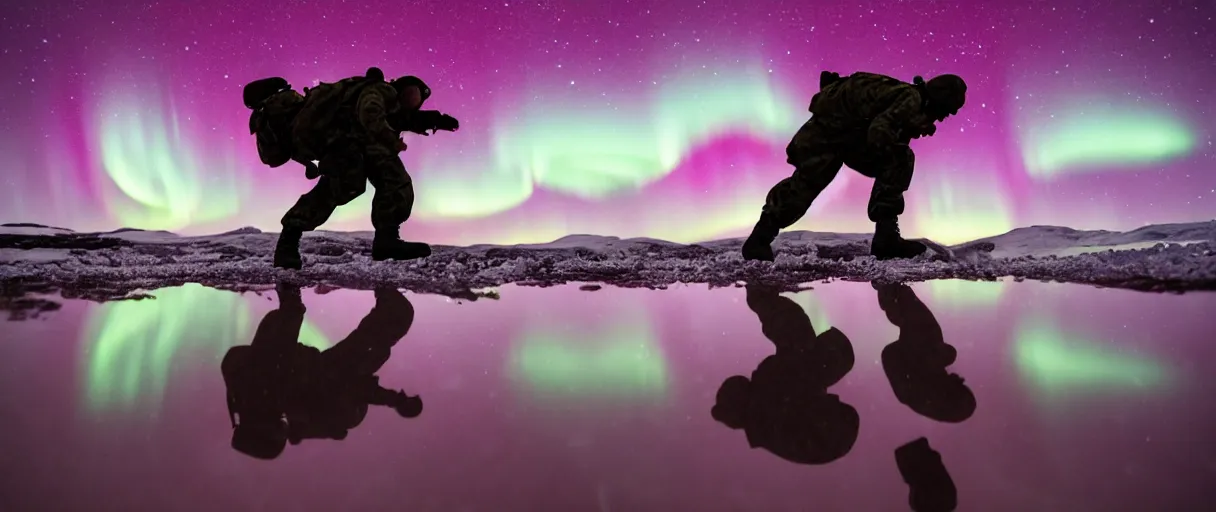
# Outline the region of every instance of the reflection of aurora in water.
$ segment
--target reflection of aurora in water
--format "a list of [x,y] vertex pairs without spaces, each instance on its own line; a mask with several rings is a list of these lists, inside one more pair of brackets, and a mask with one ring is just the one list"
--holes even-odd
[[619,316],[609,325],[575,333],[550,325],[528,331],[513,344],[514,348],[509,360],[509,372],[514,382],[527,390],[530,396],[547,401],[577,401],[590,398],[616,401],[659,398],[665,396],[669,379],[666,362],[652,328],[643,314]]
[[934,307],[939,307],[951,309],[989,309],[997,306],[1009,284],[1009,280],[995,281],[974,281],[959,279],[930,280],[927,284]]
[[[98,306],[89,312],[82,342],[87,355],[86,401],[92,410],[158,408],[168,383],[175,362],[186,360],[200,352],[208,353],[218,360],[228,348],[238,344],[248,343],[253,334],[249,301],[243,296],[194,284],[179,287],[162,289],[151,293],[156,299],[112,302]],[[324,349],[330,344],[316,327],[306,321],[301,333],[301,343]]]
[[810,320],[816,336],[821,335],[832,327],[827,315],[826,310],[820,302],[813,291],[807,291],[794,294],[781,294],[791,299],[800,306],[807,315]]
[[1047,321],[1031,318],[1020,323],[1015,331],[1014,346],[1016,363],[1022,376],[1036,388],[1042,398],[1069,398],[1085,393],[1126,393],[1134,391],[1154,391],[1168,383],[1167,368],[1159,362],[1115,352],[1116,348],[1103,347],[1100,343],[1064,332]]

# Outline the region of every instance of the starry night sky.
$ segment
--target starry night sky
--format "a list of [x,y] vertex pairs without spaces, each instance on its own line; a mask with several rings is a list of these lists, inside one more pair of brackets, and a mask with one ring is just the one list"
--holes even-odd
[[[358,74],[375,64],[391,75],[418,74],[435,90],[427,106],[459,117],[461,131],[411,139],[403,158],[415,181],[418,201],[402,235],[439,243],[547,241],[572,232],[688,241],[741,234],[753,224],[768,188],[791,172],[782,149],[802,122],[820,70],[873,71],[910,81],[917,74],[960,73],[969,83],[968,106],[940,126],[936,137],[913,142],[918,158],[903,231],[952,243],[1035,223],[1111,229],[1216,218],[1216,121],[1216,5],[1210,1],[798,2],[776,0],[306,2],[223,1],[169,2],[14,0],[0,14],[0,130],[0,222],[36,222],[86,230],[132,227],[204,234],[249,225],[276,232],[281,213],[312,184],[294,163],[272,170],[259,163],[239,93],[245,82],[282,75],[298,88]],[[795,229],[869,231],[864,211],[870,180],[844,171]],[[338,211],[324,229],[367,230],[370,193]]]

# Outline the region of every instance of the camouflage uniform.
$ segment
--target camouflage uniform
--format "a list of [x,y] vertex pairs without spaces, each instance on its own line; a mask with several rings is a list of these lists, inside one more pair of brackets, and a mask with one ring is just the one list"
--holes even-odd
[[773,216],[779,228],[784,229],[801,218],[815,199],[830,183],[844,165],[875,180],[867,210],[869,218],[873,223],[898,217],[904,210],[903,193],[909,188],[914,166],[914,154],[907,142],[933,121],[922,113],[920,93],[910,84],[877,74],[858,73],[827,87],[814,97],[811,110],[813,117],[802,126],[786,148],[787,162],[796,167],[793,175],[774,186],[767,196],[763,212]]
[[916,157],[908,144],[911,139],[934,133],[935,110],[927,109],[922,81],[914,85],[878,74],[859,72],[825,85],[813,98],[810,108],[812,116],[793,137],[786,150],[788,163],[796,167],[794,173],[774,186],[767,195],[761,218],[744,248],[744,256],[749,259],[772,259],[771,242],[780,230],[788,227],[803,217],[816,197],[830,184],[844,165],[875,180],[867,209],[869,219],[878,225],[873,248],[876,256],[907,256],[924,250],[924,246],[912,247],[898,236],[897,218],[905,211],[903,193],[909,189]]
[[[371,215],[372,223],[377,231],[394,231],[410,217],[414,200],[412,181],[398,155],[396,147],[399,142],[398,132],[389,125],[387,116],[401,109],[395,88],[384,82],[367,83],[363,77],[345,79],[327,88],[309,91],[311,98],[295,120],[293,135],[297,159],[321,161],[321,177],[313,189],[301,196],[281,220],[284,228],[305,231],[316,229],[326,221],[337,207],[348,203],[365,192],[368,180],[375,189]],[[329,95],[342,95],[336,99]]]
[[296,91],[288,89],[274,94],[258,105],[258,109],[251,113],[250,122],[250,132],[255,135],[257,148],[261,161],[272,168],[281,166],[292,159],[292,146],[291,141],[292,121],[305,104],[305,98]]

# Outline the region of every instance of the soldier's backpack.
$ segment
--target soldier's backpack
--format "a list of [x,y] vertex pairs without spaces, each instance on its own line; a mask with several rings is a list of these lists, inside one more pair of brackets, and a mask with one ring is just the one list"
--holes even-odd
[[813,113],[816,99],[820,97],[820,93],[832,85],[844,80],[839,73],[838,73],[825,70],[821,72],[819,80],[819,91],[812,98],[808,106],[808,111]]
[[262,162],[272,168],[278,167],[292,160],[293,149],[291,124],[304,105],[304,97],[292,89],[290,85],[284,78],[272,77],[251,82],[244,87],[243,98],[245,106],[251,110],[249,122],[250,133],[255,136],[259,156]]
[[[881,84],[894,86],[905,83],[899,80],[885,75],[865,72],[858,72],[845,76],[829,71],[822,71],[820,77],[820,91],[814,95],[808,108],[812,114],[828,115],[827,111],[823,113],[823,108],[831,109],[833,105],[840,101],[840,96],[845,92],[839,86],[848,81],[863,87],[874,84]],[[822,108],[815,108],[822,101]]]
[[321,129],[309,129],[296,132],[302,146],[298,148],[300,156],[311,159],[319,159],[321,155],[314,155],[309,153],[324,151],[335,141],[323,138],[342,133],[351,133],[356,130],[355,122],[357,102],[360,95],[366,87],[378,82],[384,82],[384,75],[379,69],[374,67],[369,69],[366,75],[347,78],[333,83],[318,83],[315,87],[305,88],[305,107],[300,112],[296,120],[299,125],[310,127],[325,127]]

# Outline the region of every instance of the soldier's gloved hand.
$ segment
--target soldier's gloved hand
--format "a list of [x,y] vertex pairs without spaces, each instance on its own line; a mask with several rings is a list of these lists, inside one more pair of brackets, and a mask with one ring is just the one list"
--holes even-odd
[[436,130],[453,131],[457,131],[459,128],[459,121],[455,118],[446,114],[442,114],[436,121],[435,126]]
[[407,148],[407,146],[403,139],[398,138],[395,143],[394,148],[394,152],[399,153],[405,151]]
[[305,175],[308,180],[312,180],[315,179],[321,175],[320,169],[314,162],[309,161],[302,164],[305,166]]

